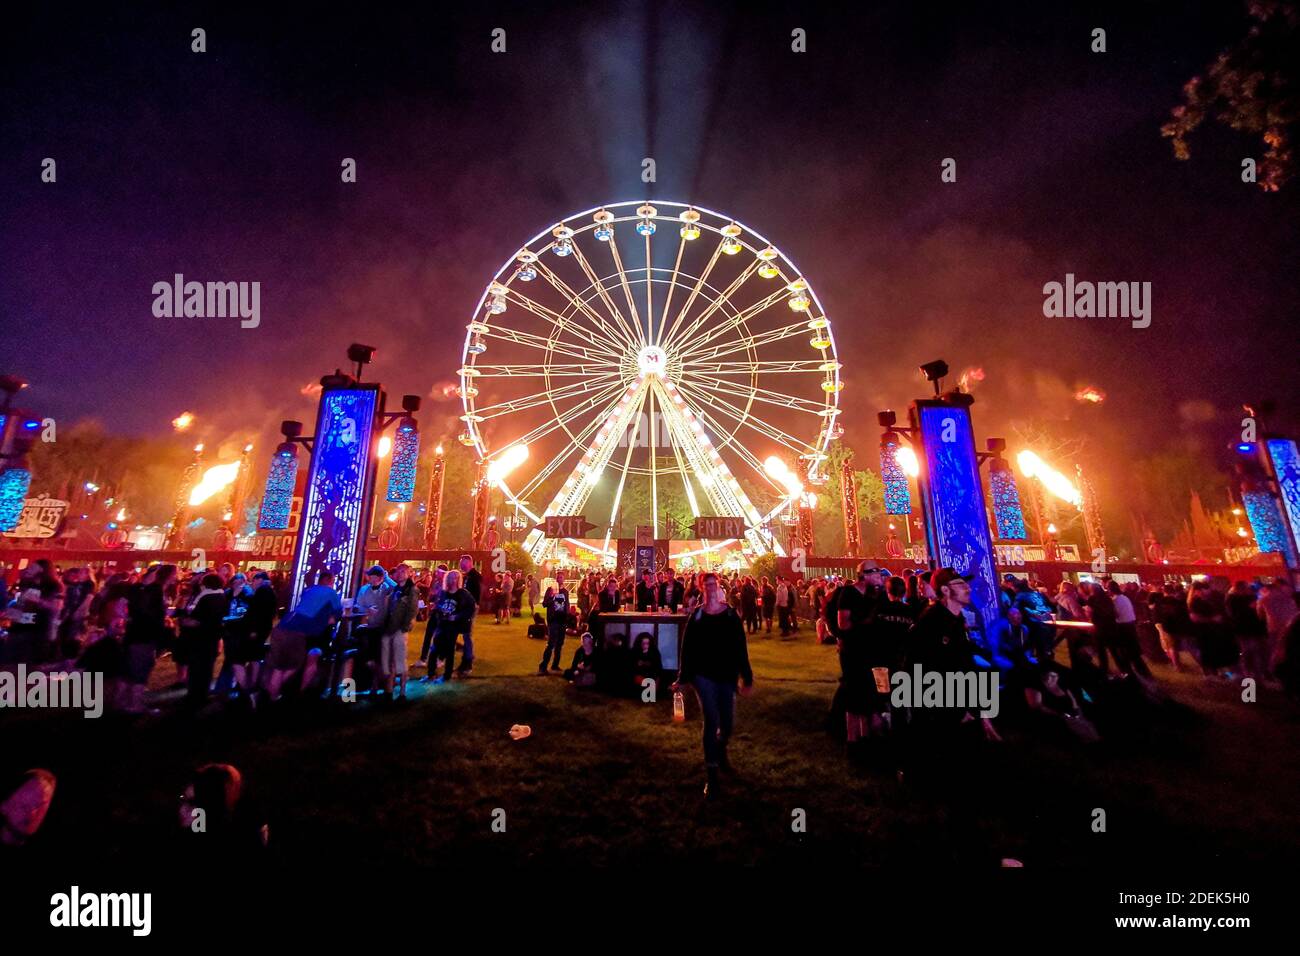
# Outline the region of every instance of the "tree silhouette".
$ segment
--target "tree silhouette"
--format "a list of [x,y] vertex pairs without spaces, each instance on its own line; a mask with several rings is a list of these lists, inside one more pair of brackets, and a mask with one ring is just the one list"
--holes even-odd
[[1266,149],[1256,169],[1256,183],[1266,191],[1276,191],[1293,176],[1292,129],[1300,113],[1300,86],[1295,72],[1300,61],[1300,12],[1295,4],[1276,0],[1253,0],[1246,5],[1252,23],[1245,37],[1219,54],[1202,76],[1193,76],[1184,87],[1184,102],[1172,109],[1172,118],[1161,127],[1162,135],[1171,139],[1176,159],[1190,159],[1189,137],[1207,118],[1213,118],[1237,131],[1260,137]]

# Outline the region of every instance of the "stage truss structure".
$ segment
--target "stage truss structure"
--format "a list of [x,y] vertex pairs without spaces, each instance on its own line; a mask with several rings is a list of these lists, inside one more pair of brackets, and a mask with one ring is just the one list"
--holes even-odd
[[[747,543],[756,551],[785,552],[773,522],[790,522],[813,489],[797,492],[770,473],[766,458],[776,454],[813,487],[826,484],[828,449],[844,432],[838,421],[843,383],[831,323],[807,277],[765,237],[729,216],[687,203],[627,200],[574,213],[528,240],[490,279],[466,328],[457,392],[463,403],[461,442],[475,450],[487,474],[499,458],[544,448],[506,476],[490,479],[516,513],[541,523],[546,515],[581,515],[604,474],[614,482],[609,512],[590,516],[601,553],[608,557],[628,476],[647,476],[656,538],[660,533],[659,497],[665,481],[679,484],[694,515],[745,518]],[[555,542],[533,529],[523,544],[536,561],[550,556]],[[778,504],[760,511],[750,496],[756,488]],[[645,462],[633,463],[633,449],[647,447]],[[704,541],[704,551],[735,543]],[[545,488],[543,508],[529,499]]]

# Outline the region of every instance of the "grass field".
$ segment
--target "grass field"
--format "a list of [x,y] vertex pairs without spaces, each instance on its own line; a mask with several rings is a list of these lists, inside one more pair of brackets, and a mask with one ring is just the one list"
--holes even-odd
[[[899,781],[892,771],[851,767],[823,724],[838,672],[834,649],[816,645],[806,633],[793,641],[762,635],[750,641],[756,692],[739,702],[738,732],[730,750],[740,778],[718,802],[703,802],[699,708],[688,692],[688,723],[674,725],[666,692],[657,704],[608,697],[535,674],[542,644],[526,639],[524,619],[499,627],[482,618],[476,625],[476,669],[471,678],[441,687],[414,683],[408,705],[315,704],[248,716],[228,715],[82,718],[29,712],[0,715],[4,770],[45,765],[60,776],[51,835],[128,861],[174,820],[177,794],[187,770],[204,761],[231,761],[245,773],[247,792],[269,818],[274,858],[295,862],[326,861],[344,852],[354,860],[435,864],[833,863],[867,866],[993,865],[1010,855],[1030,866],[1138,866],[1147,861],[1230,864],[1293,862],[1300,848],[1295,809],[1300,793],[1296,708],[1264,690],[1258,703],[1241,703],[1240,690],[1154,667],[1171,701],[1098,745],[1010,731],[1002,744],[984,746],[968,775],[940,797]],[[531,725],[532,736],[516,743],[506,733],[515,722]],[[1093,808],[1106,810],[1107,832],[1092,832]],[[806,832],[791,829],[796,808],[806,812]],[[496,809],[505,810],[505,833],[490,826]],[[169,662],[154,673],[159,687],[171,680]]]

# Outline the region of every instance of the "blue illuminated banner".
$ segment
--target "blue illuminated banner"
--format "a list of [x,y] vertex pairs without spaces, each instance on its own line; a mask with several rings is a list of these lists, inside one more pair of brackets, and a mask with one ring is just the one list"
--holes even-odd
[[919,481],[926,516],[930,553],[936,557],[939,567],[951,567],[969,581],[972,593],[972,605],[987,627],[999,614],[994,554],[969,409],[925,400],[912,406],[913,426],[920,430],[924,462]]
[[369,516],[376,469],[372,449],[379,398],[378,386],[326,389],[322,395],[305,492],[293,574],[290,608],[295,607],[303,590],[316,583],[320,572],[328,570],[336,575],[336,588],[350,595],[358,582]]
[[1288,551],[1292,557],[1291,566],[1295,566],[1294,556],[1300,553],[1300,453],[1294,440],[1271,438],[1265,443],[1278,482],[1283,506],[1289,519],[1292,533],[1291,546]]

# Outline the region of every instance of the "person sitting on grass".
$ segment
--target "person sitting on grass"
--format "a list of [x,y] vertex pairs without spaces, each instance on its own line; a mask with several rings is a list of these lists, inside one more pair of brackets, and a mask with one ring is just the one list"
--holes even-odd
[[599,654],[594,645],[594,639],[591,633],[587,632],[582,635],[581,642],[568,669],[564,671],[563,675],[566,680],[579,687],[590,687],[595,685],[597,681],[597,666]]
[[645,679],[653,680],[656,690],[663,669],[661,655],[650,634],[642,634],[637,639],[630,659],[631,665],[633,688],[636,693],[643,689]]
[[545,622],[540,612],[532,612],[533,623],[527,628],[527,637],[531,639],[546,640],[548,635]]
[[602,690],[617,695],[625,695],[631,683],[629,652],[625,636],[618,633],[606,633],[604,640],[604,645],[601,652],[601,664],[598,674],[597,686]]

